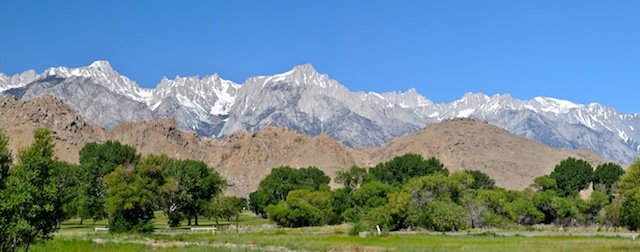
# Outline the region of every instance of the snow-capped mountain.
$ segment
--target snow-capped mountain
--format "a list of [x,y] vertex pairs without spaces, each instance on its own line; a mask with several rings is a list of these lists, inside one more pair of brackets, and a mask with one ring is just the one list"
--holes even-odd
[[86,67],[74,68],[60,67],[46,69],[42,77],[53,76],[64,78],[75,77],[79,77],[88,78],[113,92],[130,98],[138,102],[149,103],[152,96],[153,90],[140,88],[140,86],[135,82],[113,70],[109,62],[105,61],[96,61]]
[[177,124],[181,129],[197,131],[200,134],[209,136],[217,134],[223,125],[224,121],[228,116],[231,107],[234,103],[240,86],[237,84],[219,77],[219,75],[215,74],[204,78],[194,77],[177,77],[173,80],[163,78],[154,91],[150,104],[150,109],[153,110],[154,117],[159,119],[172,118],[176,119]]
[[173,79],[163,78],[154,89],[141,88],[137,83],[117,73],[107,61],[97,61],[88,66],[76,68],[57,67],[48,69],[41,74],[29,71],[9,77],[0,73],[0,92],[26,100],[46,93],[58,96],[86,117],[87,121],[111,129],[121,123],[140,120],[173,118],[180,129],[196,131],[200,135],[222,137],[240,130],[254,131],[271,126],[282,127],[310,135],[327,134],[350,146],[380,146],[395,137],[407,134],[434,122],[461,117],[478,118],[518,134],[555,147],[593,150],[610,159],[629,164],[640,152],[640,114],[622,114],[611,108],[594,103],[585,105],[548,97],[536,97],[530,100],[517,100],[506,94],[489,96],[479,93],[467,93],[461,99],[448,103],[436,104],[412,89],[402,92],[377,93],[373,92],[352,92],[325,74],[318,73],[311,65],[301,65],[281,74],[251,77],[241,85],[222,79],[218,74],[202,77],[177,77]]
[[33,70],[29,70],[20,74],[16,74],[12,76],[8,76],[3,73],[0,73],[0,92],[11,89],[21,87],[35,80],[38,74]]

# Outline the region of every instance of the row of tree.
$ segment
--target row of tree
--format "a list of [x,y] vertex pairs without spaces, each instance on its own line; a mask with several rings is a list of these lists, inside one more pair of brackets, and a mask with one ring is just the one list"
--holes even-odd
[[227,185],[225,180],[216,172],[201,161],[172,159],[165,156],[151,155],[141,156],[133,147],[110,141],[101,144],[89,143],[79,151],[79,164],[72,164],[56,160],[54,153],[55,144],[49,129],[37,129],[34,134],[35,140],[32,145],[20,151],[15,165],[7,146],[8,140],[5,134],[0,130],[0,235],[1,251],[13,251],[21,247],[28,249],[29,245],[40,240],[46,240],[58,229],[61,221],[75,217],[80,217],[81,224],[84,219],[91,219],[95,222],[107,218],[110,232],[149,232],[153,230],[154,211],[161,210],[167,218],[169,226],[174,227],[179,225],[185,218],[190,226],[193,219],[198,226],[198,216],[229,219],[237,216],[247,204],[245,199],[234,197],[223,197],[221,193]]
[[[279,225],[290,227],[313,226],[346,222],[354,223],[353,231],[370,230],[378,226],[388,230],[413,228],[445,231],[492,227],[512,228],[517,225],[552,224],[563,226],[589,225],[624,226],[635,231],[640,224],[640,161],[633,164],[626,173],[620,166],[612,163],[603,164],[593,169],[586,161],[570,158],[560,162],[551,174],[537,178],[529,188],[520,191],[498,188],[489,176],[477,170],[450,173],[437,158],[424,159],[417,154],[407,154],[367,169],[354,166],[337,174],[336,181],[344,186],[333,191],[328,188],[329,178],[316,168],[295,169],[290,167],[275,168],[260,184],[258,190],[250,195],[250,209],[257,214],[270,218]],[[594,190],[588,199],[581,199],[578,193],[592,185]]]

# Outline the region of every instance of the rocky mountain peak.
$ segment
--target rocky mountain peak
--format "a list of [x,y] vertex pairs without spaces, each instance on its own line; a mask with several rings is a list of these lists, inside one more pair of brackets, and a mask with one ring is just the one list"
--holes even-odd
[[309,75],[318,74],[318,73],[314,67],[311,64],[307,63],[308,64],[303,64],[295,66],[292,70],[295,73],[300,73],[305,75]]
[[111,65],[108,61],[104,60],[96,60],[88,66],[88,67],[97,69],[101,71],[113,71],[113,69]]

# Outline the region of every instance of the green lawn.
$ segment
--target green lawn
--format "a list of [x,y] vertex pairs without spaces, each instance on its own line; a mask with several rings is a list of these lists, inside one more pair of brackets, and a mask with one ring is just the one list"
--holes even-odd
[[[411,234],[392,233],[388,236],[363,238],[347,235],[348,225],[294,229],[285,229],[273,228],[263,225],[271,223],[248,213],[243,213],[240,219],[240,232],[236,233],[235,229],[229,230],[222,227],[216,234],[206,233],[188,233],[189,227],[183,226],[177,229],[168,229],[162,216],[158,216],[156,223],[158,233],[147,235],[115,235],[104,233],[95,233],[90,222],[79,226],[79,220],[71,220],[64,223],[60,231],[53,240],[32,247],[32,251],[145,251],[150,250],[161,251],[274,251],[296,250],[309,251],[503,251],[507,252],[520,251],[640,251],[640,239],[634,241],[630,238],[602,237],[553,236],[549,237],[526,237],[514,236],[506,237],[487,235],[449,236],[445,235]],[[200,224],[210,226],[213,220],[202,220]],[[222,225],[229,225],[229,222],[221,222]]]

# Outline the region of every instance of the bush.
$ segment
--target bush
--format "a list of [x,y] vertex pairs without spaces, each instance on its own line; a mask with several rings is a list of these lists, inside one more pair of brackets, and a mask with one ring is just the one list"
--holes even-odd
[[519,198],[508,204],[507,207],[511,220],[520,225],[532,225],[538,223],[544,219],[544,214],[537,209],[532,201],[523,198]]
[[250,194],[249,200],[250,208],[253,212],[264,217],[264,209],[267,205],[276,204],[280,201],[286,200],[288,192],[299,189],[306,189],[316,191],[322,188],[328,188],[330,178],[324,174],[324,172],[315,167],[312,167],[296,169],[288,166],[284,166],[273,169],[270,174],[261,181],[259,185],[258,190]]
[[289,227],[321,226],[325,224],[325,222],[322,211],[314,207],[308,203],[297,199],[291,199],[293,200],[282,201],[275,205],[269,205],[265,209],[270,219],[280,226]]
[[346,222],[350,222],[355,223],[360,221],[362,217],[363,213],[363,211],[361,208],[357,207],[353,207],[346,210],[341,214],[341,218]]
[[428,204],[425,214],[426,214],[426,227],[438,231],[458,231],[468,229],[470,226],[469,220],[466,212],[463,207],[456,204],[449,200],[434,200]]
[[388,203],[388,195],[396,190],[393,186],[376,181],[372,181],[364,184],[359,189],[354,192],[352,197],[355,205],[365,208],[372,208],[382,206]]

